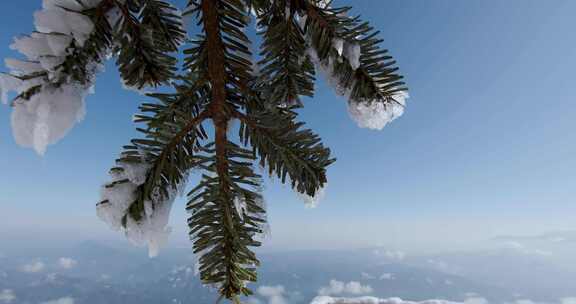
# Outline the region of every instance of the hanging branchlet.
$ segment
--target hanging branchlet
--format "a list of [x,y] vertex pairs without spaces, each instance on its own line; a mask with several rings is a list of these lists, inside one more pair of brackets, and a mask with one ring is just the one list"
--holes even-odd
[[309,52],[318,69],[322,70],[338,94],[345,96],[349,101],[349,112],[361,127],[376,129],[381,129],[387,124],[403,114],[407,90],[394,60],[386,49],[382,49],[380,45],[383,40],[378,37],[379,32],[358,17],[347,16],[352,7],[330,8],[331,1],[323,1],[307,0],[305,11],[307,17],[302,25],[305,29],[310,48]]
[[18,93],[13,102],[24,102],[42,91],[56,89],[69,84],[76,84],[86,87],[91,86],[98,67],[103,62],[105,53],[112,43],[111,28],[107,20],[106,15],[113,5],[110,1],[102,1],[97,5],[92,7],[82,2],[71,3],[67,6],[48,6],[35,14],[35,22],[37,30],[30,35],[17,38],[11,48],[21,51],[27,58],[26,62],[14,59],[7,60],[7,64],[13,71],[11,75],[6,74],[0,75],[0,78],[8,79],[12,77],[14,86],[1,88],[6,91],[13,90]]
[[[150,246],[152,256],[157,252],[157,244],[161,242],[158,238],[164,236],[171,205],[178,192],[182,191],[191,169],[202,164],[202,159],[195,156],[200,147],[200,141],[208,138],[202,124],[210,115],[203,108],[203,95],[174,94],[150,94],[149,96],[157,99],[159,103],[144,103],[140,108],[142,114],[135,115],[135,121],[145,123],[148,127],[139,129],[145,138],[132,140],[131,145],[124,146],[124,150],[117,162],[117,166],[111,169],[112,181],[104,186],[102,200],[98,205],[98,215],[113,228],[122,229],[131,240],[138,244]],[[159,221],[151,220],[159,217],[158,212],[167,218]]]
[[147,0],[142,10],[141,17],[143,26],[153,30],[154,39],[158,48],[165,52],[175,52],[184,41],[186,36],[186,32],[183,27],[181,12],[171,4],[165,1],[157,0]]
[[383,40],[377,37],[379,33],[367,22],[362,21],[359,17],[351,17],[347,16],[352,7],[332,8],[327,7],[323,8],[309,3],[307,10],[306,29],[309,36],[309,42],[316,52],[317,58],[321,63],[335,65],[332,72],[342,87],[353,88],[350,94],[350,98],[357,101],[370,100],[385,100],[401,91],[405,91],[405,83],[400,80],[404,77],[397,74],[398,69],[395,62],[386,49],[382,49],[378,46]]
[[[201,54],[204,61],[191,62],[210,86],[210,105],[208,106],[214,126],[214,140],[213,151],[207,151],[213,154],[211,169],[213,177],[204,179],[205,184],[200,184],[205,187],[204,200],[204,208],[208,208],[208,213],[201,213],[205,219],[211,215],[213,220],[221,224],[216,230],[210,230],[206,224],[211,221],[202,222],[200,236],[195,243],[195,252],[201,252],[200,259],[201,271],[204,282],[218,285],[220,294],[229,299],[237,299],[238,294],[250,295],[246,282],[256,281],[256,274],[253,268],[259,263],[249,247],[261,245],[252,239],[253,235],[250,231],[250,224],[239,220],[235,201],[240,200],[247,204],[255,194],[243,197],[238,187],[238,181],[253,179],[249,169],[250,163],[242,163],[233,159],[254,155],[244,151],[229,140],[227,131],[234,109],[245,105],[243,93],[251,80],[252,65],[249,39],[244,32],[248,22],[247,9],[242,1],[232,0],[203,0],[189,4],[195,8],[190,13],[198,12],[204,33],[203,42],[198,42],[195,51]],[[212,235],[218,243],[202,247],[206,239],[205,234]],[[195,220],[203,221],[200,217],[193,216],[189,224],[194,236],[197,225]]]
[[[126,179],[120,184],[114,181],[130,175],[125,171],[131,171],[135,168],[139,168],[137,181],[128,179],[127,195],[118,199],[107,191],[103,191],[103,200],[98,206],[99,216],[113,227],[123,229],[128,238],[142,245],[156,245],[163,235],[156,233],[142,235],[131,231],[141,232],[138,228],[154,217],[155,210],[169,214],[172,202],[186,184],[187,178],[193,168],[202,164],[202,159],[194,156],[201,146],[201,141],[209,138],[202,124],[210,115],[206,108],[209,102],[207,88],[195,74],[188,77],[174,77],[181,82],[172,82],[177,93],[167,94],[148,94],[148,96],[156,99],[158,103],[144,103],[140,108],[141,114],[134,115],[134,122],[145,123],[147,128],[138,128],[145,138],[132,140],[131,145],[125,146],[121,156],[117,161],[118,166],[111,170],[113,182],[104,186],[107,188],[122,187],[126,188]],[[126,2],[126,8],[130,14],[125,16],[132,18],[134,23],[139,21],[130,13],[142,11],[142,4]],[[152,232],[166,230],[167,221],[153,222]],[[173,48],[180,41],[175,38]],[[158,250],[152,247],[151,252]]]
[[330,149],[324,147],[319,136],[308,129],[302,129],[304,123],[294,121],[296,117],[296,113],[286,110],[265,110],[255,111],[247,115],[237,114],[241,123],[240,130],[240,138],[244,144],[252,146],[260,161],[260,165],[267,168],[270,175],[275,175],[285,184],[289,178],[293,189],[298,192],[313,197],[319,189],[323,188],[327,181],[326,168],[336,160],[330,157]]
[[227,146],[229,167],[225,175],[218,171],[217,151],[213,142],[202,149],[208,164],[202,167],[206,170],[199,185],[188,194],[189,200],[187,209],[191,214],[188,223],[190,230],[190,235],[194,243],[194,252],[199,254],[200,276],[204,283],[215,286],[223,296],[229,299],[234,299],[239,295],[251,296],[252,292],[247,287],[247,283],[257,281],[256,268],[260,263],[250,247],[261,246],[255,237],[263,232],[263,225],[265,221],[265,210],[260,192],[262,178],[251,169],[254,156],[251,150],[246,150],[231,142],[227,142]]
[[120,14],[119,18],[115,25],[115,38],[117,42],[115,51],[118,55],[117,62],[125,86],[141,89],[146,86],[156,86],[167,83],[175,77],[177,59],[170,53],[177,51],[179,46],[183,43],[186,35],[182,22],[182,18],[177,9],[167,2],[158,0],[148,0],[144,1],[123,4],[118,3]]
[[264,58],[258,64],[261,68],[258,77],[259,90],[264,100],[273,106],[292,107],[302,106],[300,96],[312,97],[314,93],[314,67],[306,52],[306,43],[303,30],[299,25],[297,19],[299,19],[298,8],[295,1],[284,0],[274,2],[266,11],[262,12],[258,23],[259,27],[266,30],[261,32],[263,38],[260,55]]

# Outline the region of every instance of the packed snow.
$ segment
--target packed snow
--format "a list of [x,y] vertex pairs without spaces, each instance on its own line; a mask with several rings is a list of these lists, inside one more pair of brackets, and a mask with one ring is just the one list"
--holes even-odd
[[[353,120],[357,123],[359,127],[380,130],[403,114],[408,94],[404,92],[399,92],[385,100],[355,100],[350,97],[355,84],[343,85],[335,73],[335,67],[337,63],[347,62],[354,71],[361,67],[361,63],[362,48],[359,41],[347,40],[337,37],[332,38],[332,47],[337,55],[329,54],[327,59],[321,60],[312,45],[310,35],[306,37],[308,46],[307,51],[307,55],[314,64],[316,68],[324,77],[337,94],[348,100],[348,111]],[[324,8],[328,7],[331,2],[322,0],[318,2],[319,7]],[[304,30],[306,21],[306,16],[298,20],[300,25]]]
[[317,2],[317,6],[321,8],[330,8],[330,5],[333,0],[317,0],[319,1],[315,1]]
[[[406,104],[406,100],[409,96],[404,92],[399,92],[392,96],[386,100],[354,100],[350,97],[354,84],[347,87],[343,86],[340,81],[334,74],[334,59],[331,55],[327,60],[321,61],[313,48],[308,48],[308,55],[314,63],[317,69],[321,72],[338,95],[342,96],[348,100],[348,111],[353,120],[362,128],[367,128],[377,130],[381,130],[387,125],[399,117],[403,115]],[[360,65],[360,57],[361,49],[358,44],[349,44],[342,41],[342,48],[343,56],[347,58],[352,68],[357,69]],[[334,42],[333,46],[339,54],[340,42]]]
[[148,246],[149,257],[156,257],[159,253],[160,248],[164,246],[167,242],[172,229],[168,225],[170,213],[175,196],[175,194],[168,199],[163,201],[145,201],[145,216],[138,222],[129,217],[128,217],[125,230],[126,237],[137,246]]
[[[327,81],[334,89],[338,95],[342,96],[348,100],[348,111],[353,120],[357,123],[359,127],[377,130],[381,130],[388,124],[403,115],[406,104],[406,100],[409,96],[404,92],[399,92],[391,97],[387,100],[354,100],[350,97],[354,84],[348,87],[341,86],[339,79],[334,74],[334,58],[330,56],[327,60],[321,61],[313,48],[308,48],[308,55],[315,64],[316,68],[323,74]],[[359,60],[360,48],[357,46],[347,46],[344,42],[343,51],[346,56],[354,56],[353,60]],[[336,46],[333,47],[339,47],[339,41]]]
[[24,147],[33,147],[38,154],[43,155],[48,145],[55,143],[64,137],[74,125],[82,120],[85,114],[85,105],[84,98],[87,93],[85,89],[74,85],[69,85],[58,89],[54,88],[45,88],[42,93],[34,95],[29,100],[15,103],[11,119],[13,134],[17,143]]
[[336,49],[337,52],[339,56],[341,56],[343,55],[344,47],[344,40],[339,38],[334,38],[332,42],[334,49]]
[[137,246],[147,246],[150,258],[158,255],[160,248],[167,242],[171,229],[168,224],[171,209],[174,200],[182,190],[185,184],[185,178],[182,184],[178,189],[170,189],[169,197],[163,197],[156,191],[152,199],[144,201],[144,213],[139,221],[136,221],[128,215],[125,227],[122,224],[122,218],[126,215],[131,204],[136,200],[137,188],[146,181],[147,174],[150,169],[149,164],[118,162],[119,169],[111,170],[110,175],[112,179],[110,183],[103,185],[101,192],[101,203],[97,204],[97,213],[100,219],[107,223],[112,229],[123,231],[128,240]]
[[345,42],[343,51],[339,49],[339,53],[342,57],[342,55],[347,59],[351,66],[354,71],[360,67],[361,47],[360,43],[354,42]]
[[5,65],[15,73],[21,73],[40,72],[43,70],[42,66],[39,62],[27,61],[20,60],[16,59],[9,58],[5,59]]
[[34,21],[37,31],[44,33],[59,33],[73,37],[78,46],[82,47],[94,28],[94,25],[88,16],[78,13],[60,8],[50,8],[38,11],[34,15]]
[[406,103],[407,93],[401,92],[391,97],[391,102],[373,101],[367,101],[363,102],[351,101],[348,102],[348,110],[350,115],[359,127],[377,130],[382,130],[387,125],[399,117],[403,114]]
[[317,189],[317,190],[314,196],[311,196],[307,194],[296,191],[299,197],[304,203],[306,208],[312,209],[316,208],[319,204],[321,200],[325,197],[325,193],[326,185],[324,185],[324,187]]
[[8,74],[0,73],[0,95],[2,103],[6,104],[8,101],[8,92],[13,91],[19,90],[19,89],[23,84],[23,82],[18,78]]
[[[261,233],[254,233],[253,236],[255,240],[263,241],[270,238],[271,234],[271,230],[267,220],[266,219],[266,214],[259,213],[255,213],[250,211],[244,198],[236,197],[233,202],[234,202],[234,208],[239,216],[242,222],[247,216],[253,218],[258,218],[264,220],[264,222],[258,224],[258,227],[261,231]],[[257,206],[264,210],[267,210],[265,202],[262,197],[258,197],[255,202]],[[258,191],[262,191],[259,188]]]
[[43,6],[42,4],[43,9],[55,9],[63,7],[70,10],[75,11],[79,11],[83,9],[87,9],[96,7],[102,0],[84,0],[80,1],[74,0],[43,0]]
[[11,59],[6,59],[5,64],[11,70],[11,74],[0,74],[0,95],[3,103],[8,103],[8,92],[14,92],[19,95],[34,87],[40,90],[28,100],[20,98],[13,102],[14,108],[11,119],[13,131],[16,142],[22,146],[34,148],[38,154],[43,155],[48,145],[55,143],[64,137],[74,125],[83,119],[85,112],[85,97],[92,92],[94,74],[101,70],[101,65],[93,62],[86,67],[90,78],[85,85],[66,81],[57,86],[52,85],[52,80],[61,79],[59,68],[73,47],[82,47],[94,29],[94,25],[88,16],[81,14],[82,10],[95,7],[102,0],[86,0],[82,1],[68,0],[44,0],[42,9],[34,14],[34,23],[36,27],[36,31],[27,36],[16,37],[10,47],[24,55],[27,60]]
[[247,205],[245,199],[239,197],[235,197],[234,200],[234,205],[236,212],[239,216],[241,220],[243,220],[248,211]]

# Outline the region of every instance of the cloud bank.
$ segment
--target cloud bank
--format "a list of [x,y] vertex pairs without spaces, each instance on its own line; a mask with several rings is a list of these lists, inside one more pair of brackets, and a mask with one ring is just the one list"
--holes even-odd
[[344,298],[336,298],[328,296],[317,296],[310,304],[457,304],[457,302],[453,302],[441,300],[428,300],[420,302],[406,301],[399,298],[380,299],[373,297]]
[[[456,302],[444,300],[428,300],[417,302],[419,301],[407,301],[400,298],[394,298],[382,299],[368,296],[353,298],[341,298],[326,296],[319,296],[312,300],[311,304],[497,304],[489,302],[487,299],[480,297],[473,297],[469,298],[463,302]],[[554,303],[547,303],[537,302],[526,299],[520,299],[513,302],[503,303],[501,304],[576,304],[576,298],[564,298]]]
[[331,280],[328,286],[320,288],[318,293],[322,296],[336,295],[345,294],[359,295],[368,294],[373,291],[371,287],[367,285],[361,285],[359,282],[353,281],[347,283],[335,280]]
[[16,299],[16,297],[13,291],[9,289],[5,289],[0,292],[0,303],[10,303]]
[[39,261],[35,261],[28,264],[23,265],[22,267],[22,271],[24,272],[31,273],[35,273],[43,271],[45,267],[45,265],[44,263]]
[[76,266],[78,263],[77,261],[71,258],[65,257],[61,257],[58,261],[59,266],[62,268],[66,269],[70,269]]
[[75,302],[75,300],[73,298],[69,297],[64,297],[62,298],[56,299],[41,303],[42,304],[74,304]]
[[259,295],[267,299],[269,304],[288,304],[288,302],[285,297],[285,295],[286,291],[284,287],[280,285],[276,286],[263,286],[259,287],[257,291]]

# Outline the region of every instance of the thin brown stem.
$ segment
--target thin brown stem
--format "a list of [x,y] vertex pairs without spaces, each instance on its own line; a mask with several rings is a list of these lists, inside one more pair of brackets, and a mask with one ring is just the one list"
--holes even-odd
[[[223,249],[223,253],[227,261],[232,261],[233,257],[234,229],[232,221],[232,217],[230,189],[228,178],[229,173],[227,129],[231,114],[227,101],[226,85],[227,81],[227,77],[225,63],[225,47],[221,35],[219,10],[220,6],[220,0],[203,0],[201,4],[208,52],[208,76],[211,86],[211,101],[208,107],[214,124],[215,132],[216,170],[220,180],[223,216],[223,227],[226,232],[226,244]],[[230,263],[226,264],[226,281],[222,286],[221,293],[227,298],[233,298],[241,292],[233,282],[234,273]]]

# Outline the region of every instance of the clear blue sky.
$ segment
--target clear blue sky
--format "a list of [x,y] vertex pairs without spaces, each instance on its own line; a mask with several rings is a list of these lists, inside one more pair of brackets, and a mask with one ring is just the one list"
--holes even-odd
[[[371,0],[339,1],[335,4],[354,4],[355,10],[381,30],[387,47],[397,59],[410,87],[407,114],[380,132],[357,128],[346,112],[345,101],[336,97],[322,82],[318,87],[316,99],[308,101],[302,116],[333,150],[339,161],[330,168],[327,195],[318,209],[305,209],[294,193],[277,182],[269,182],[266,189],[272,232],[268,249],[305,248],[360,247],[380,244],[401,248],[465,247],[500,234],[528,234],[559,229],[576,229],[576,134],[576,76],[576,17],[576,2],[571,0],[466,0]],[[43,158],[15,144],[10,131],[10,107],[0,105],[0,238],[27,241],[56,238],[61,239],[120,238],[96,219],[94,205],[98,199],[99,188],[122,145],[135,135],[131,117],[144,97],[123,90],[113,64],[109,64],[106,72],[99,76],[95,94],[87,98],[87,118],[58,144],[50,147]],[[13,36],[32,31],[32,12],[40,6],[40,0],[0,2],[0,58],[18,56],[8,48]],[[184,203],[181,199],[173,209],[174,244],[186,244]]]

